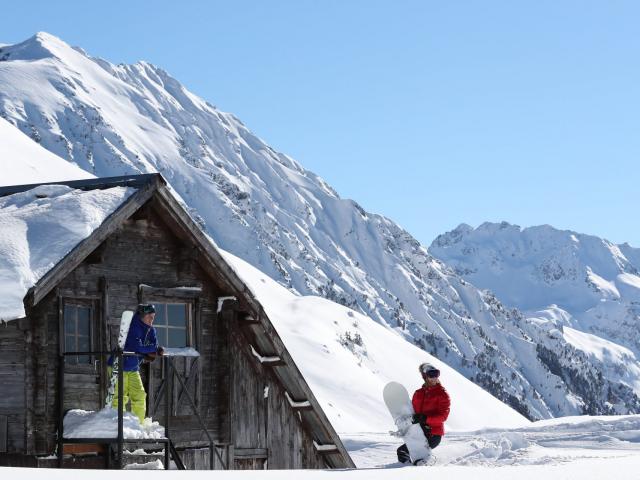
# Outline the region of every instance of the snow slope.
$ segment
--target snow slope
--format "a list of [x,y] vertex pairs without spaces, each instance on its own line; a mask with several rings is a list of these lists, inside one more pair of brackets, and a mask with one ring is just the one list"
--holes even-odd
[[92,178],[94,176],[43,148],[3,118],[0,118],[0,186],[48,182],[62,180],[70,180]]
[[[540,343],[549,351],[557,350],[559,340],[546,329],[530,328],[517,310],[505,308],[494,296],[482,292],[433,257],[412,236],[389,219],[366,211],[354,201],[340,198],[327,183],[289,157],[273,150],[232,115],[222,112],[190,92],[163,70],[144,61],[131,65],[116,65],[91,56],[48,34],[40,33],[22,43],[0,47],[0,114],[48,150],[98,176],[160,171],[189,207],[192,216],[222,248],[243,259],[294,292],[323,297],[357,310],[389,329],[400,329],[406,339],[431,353],[531,419],[583,412],[636,412],[634,400],[626,398],[608,410],[603,403],[610,385],[606,382],[596,383],[597,394],[587,396],[568,380],[553,374],[537,348]],[[593,375],[587,356],[578,361],[579,368]]]
[[442,370],[441,380],[452,399],[451,414],[445,426],[451,430],[469,430],[487,427],[511,427],[529,424],[525,418],[439,360],[410,344],[398,333],[383,327],[364,315],[318,296],[300,296],[294,294],[246,262],[224,251],[224,256],[260,301],[294,359],[339,434],[358,432],[382,432],[395,429],[382,397],[383,387],[390,381],[400,381],[411,393],[421,386],[422,380],[417,366],[428,360]]

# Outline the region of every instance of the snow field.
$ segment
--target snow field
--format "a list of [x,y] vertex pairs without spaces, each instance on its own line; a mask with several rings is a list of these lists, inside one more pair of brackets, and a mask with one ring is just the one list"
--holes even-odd
[[71,163],[48,151],[0,116],[0,186],[29,184],[45,182],[94,178],[94,176]]

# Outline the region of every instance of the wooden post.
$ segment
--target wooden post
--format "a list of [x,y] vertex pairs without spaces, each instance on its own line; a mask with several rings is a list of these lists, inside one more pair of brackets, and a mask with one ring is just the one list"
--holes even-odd
[[[165,389],[165,437],[170,440],[170,409],[171,411],[170,401],[172,396],[171,393],[171,377],[173,373],[172,371],[170,377],[169,364],[169,357],[165,356],[162,357],[163,363],[163,370]],[[168,465],[168,456],[169,444],[168,444],[165,452]]]
[[64,451],[63,453],[64,446],[63,437],[64,433],[63,430],[64,400],[64,381],[65,355],[59,355],[58,376],[58,429],[57,446],[58,468],[63,468],[63,459]]
[[124,410],[123,399],[123,381],[124,377],[123,372],[123,353],[121,349],[118,349],[117,353],[118,369],[118,443],[118,469],[123,469],[123,450],[124,446],[123,431],[123,414]]

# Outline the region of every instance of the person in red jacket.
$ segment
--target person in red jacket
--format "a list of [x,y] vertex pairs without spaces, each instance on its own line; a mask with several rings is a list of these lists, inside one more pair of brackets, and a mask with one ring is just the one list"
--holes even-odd
[[[444,423],[448,417],[450,412],[450,398],[447,392],[440,382],[440,372],[436,367],[429,363],[423,363],[418,367],[424,381],[424,383],[421,388],[415,391],[412,400],[414,410],[413,423],[417,423],[421,426],[426,437],[430,448],[433,449],[439,445],[445,432],[444,427]],[[403,463],[411,461],[407,446],[405,444],[397,449],[397,454],[399,462]]]

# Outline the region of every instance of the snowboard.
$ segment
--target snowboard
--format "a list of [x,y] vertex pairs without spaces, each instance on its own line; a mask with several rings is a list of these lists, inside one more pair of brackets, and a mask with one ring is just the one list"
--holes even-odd
[[435,458],[432,454],[426,437],[422,429],[419,424],[413,424],[412,419],[414,411],[409,395],[405,387],[399,383],[395,382],[390,382],[383,388],[383,395],[384,401],[391,415],[398,430],[390,432],[392,435],[401,437],[407,446],[413,464],[433,464]]
[[[121,351],[124,347],[134,313],[133,311],[125,310],[122,314],[120,323],[118,341],[118,347]],[[113,401],[115,394],[117,380],[120,367],[117,355],[113,361],[111,376],[105,402],[105,407],[112,407]]]

